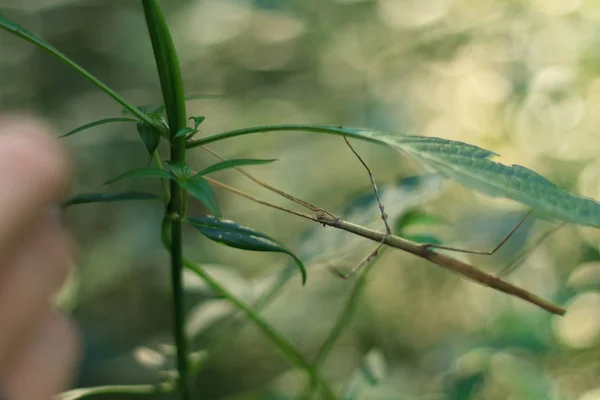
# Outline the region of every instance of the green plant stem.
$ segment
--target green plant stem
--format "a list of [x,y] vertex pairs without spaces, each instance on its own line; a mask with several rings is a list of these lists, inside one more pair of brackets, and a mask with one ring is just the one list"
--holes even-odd
[[[366,266],[363,272],[358,278],[345,304],[338,317],[336,322],[320,349],[313,362],[313,367],[318,373],[332,349],[335,343],[341,335],[344,329],[348,326],[356,312],[360,299],[368,281],[369,274],[376,262],[383,253],[389,249],[388,247],[383,247],[378,250],[378,256]],[[299,398],[308,400],[313,397],[316,384],[312,381],[307,389]]]
[[315,368],[308,362],[304,358],[293,346],[287,339],[282,336],[263,320],[260,316],[247,306],[232,293],[215,280],[203,269],[190,261],[185,260],[185,266],[190,270],[195,273],[213,289],[227,299],[262,331],[264,335],[270,339],[290,362],[306,371],[310,379],[318,384],[321,388],[326,399],[331,400],[336,400],[337,398],[333,391],[326,382],[322,380]]
[[[170,158],[172,162],[179,164],[185,163],[186,150],[184,137],[174,138],[177,132],[186,127],[187,123],[183,85],[180,67],[172,38],[169,31],[165,18],[156,0],[142,0],[146,20],[152,44],[166,111],[169,129],[171,150]],[[185,317],[183,275],[183,257],[181,220],[185,194],[176,179],[170,181],[170,198],[166,211],[166,215],[170,224],[170,231],[171,239],[169,248],[171,257],[174,327],[174,338],[177,350],[177,367],[179,378],[179,389],[184,400],[193,400],[191,380],[189,372],[188,347],[187,339],[185,335]]]
[[284,125],[279,125],[263,126],[244,128],[230,131],[200,139],[189,141],[186,146],[188,149],[203,146],[215,142],[227,139],[256,133],[275,132],[290,132],[298,131],[322,133],[333,135],[354,137],[358,139],[382,145],[381,141],[358,134],[359,133],[353,134],[349,130],[332,126],[317,126],[301,125],[288,124]]

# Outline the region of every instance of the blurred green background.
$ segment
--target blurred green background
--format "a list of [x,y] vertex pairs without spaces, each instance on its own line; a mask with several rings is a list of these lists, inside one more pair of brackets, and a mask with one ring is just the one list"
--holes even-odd
[[[499,161],[527,166],[572,192],[600,199],[600,133],[600,0],[164,0],[163,4],[180,54],[187,94],[223,94],[224,98],[189,101],[189,115],[206,115],[200,136],[251,125],[302,123],[356,126],[465,141],[500,153]],[[413,256],[388,250],[375,265],[354,318],[334,348],[323,369],[323,376],[337,388],[346,386],[367,354],[386,370],[378,384],[360,386],[360,399],[600,399],[600,232],[568,225],[538,247],[508,280],[567,307],[566,317],[553,317],[539,309],[460,278]],[[161,207],[148,202],[77,206],[68,211],[68,224],[80,249],[76,270],[58,301],[75,317],[83,332],[85,353],[75,387],[157,382],[165,359],[156,351],[169,352],[171,315],[168,259],[160,244]],[[139,0],[0,0],[1,12],[55,45],[134,104],[159,104],[161,95]],[[356,279],[343,281],[328,273],[328,264],[348,271],[375,245],[341,232],[335,232],[216,189],[225,216],[277,238],[309,264],[308,285],[302,288],[296,275],[286,284],[280,297],[261,314],[311,360],[332,327]],[[356,222],[383,230],[366,172],[340,138],[302,133],[269,133],[219,142],[212,147],[227,157],[279,158],[275,165],[252,167],[253,174],[285,191]],[[355,142],[355,147],[372,168],[392,219],[415,207],[443,217],[448,223],[419,229],[452,246],[483,250],[492,249],[527,211],[514,202],[486,197],[431,175],[409,178],[425,173],[417,164],[391,149]],[[120,107],[65,66],[24,41],[0,33],[0,110],[37,113],[54,123],[58,135],[96,119],[120,115]],[[197,380],[205,399],[292,399],[306,385],[303,374],[292,369],[260,332],[249,323],[237,338],[207,362]],[[105,190],[101,183],[121,172],[148,164],[147,153],[133,125],[118,124],[100,127],[63,140],[77,163],[72,193]],[[186,239],[186,252],[248,303],[257,298],[290,262],[285,256],[243,252],[212,243],[189,230]],[[196,351],[210,348],[227,331],[218,321],[233,309],[193,277],[188,277],[190,328]],[[527,225],[494,257],[455,255],[494,273],[511,261],[552,224],[538,221]],[[295,208],[290,201],[280,199],[232,171],[214,175],[223,182],[279,204]],[[188,158],[195,169],[214,163],[214,157],[196,148]],[[155,180],[118,183],[117,187],[161,192]],[[191,213],[203,214],[203,206],[192,204]]]

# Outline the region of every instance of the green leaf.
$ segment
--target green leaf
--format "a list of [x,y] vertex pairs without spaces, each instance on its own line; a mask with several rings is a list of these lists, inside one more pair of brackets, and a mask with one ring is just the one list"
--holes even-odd
[[201,116],[197,117],[190,117],[189,119],[194,121],[194,130],[197,130],[198,126],[205,120],[205,117],[204,116]]
[[187,127],[178,131],[174,137],[175,138],[181,137],[182,136],[186,136],[191,133],[195,133],[194,129]]
[[120,193],[90,193],[80,194],[72,197],[62,204],[63,208],[74,205],[104,202],[115,202],[137,200],[157,200],[162,201],[161,197],[153,194],[142,192],[124,192]]
[[173,174],[178,181],[184,181],[192,176],[192,171],[186,163],[181,163],[168,160],[166,163],[168,164],[170,172]]
[[0,13],[0,28],[20,38],[25,40],[50,54],[77,72],[124,107],[132,112],[139,119],[157,127],[159,129],[164,129],[158,123],[128,103],[114,91],[107,86],[101,81],[50,44],[40,38],[30,31],[10,20]]
[[349,383],[342,398],[345,400],[354,400],[359,398],[360,390],[364,382],[368,383],[371,387],[376,385],[386,376],[386,363],[383,355],[378,349],[373,349],[366,354],[354,376]]
[[150,155],[153,155],[160,143],[161,137],[161,133],[152,126],[147,124],[144,122],[139,122],[137,125],[137,130],[148,151]]
[[206,180],[198,176],[195,176],[191,178],[180,182],[180,186],[191,194],[205,205],[213,215],[219,217],[222,215],[217,201],[211,186]]
[[304,266],[299,258],[284,246],[268,236],[251,228],[236,223],[232,221],[207,216],[205,217],[197,217],[187,218],[185,221],[191,224],[204,235],[210,239],[228,246],[245,250],[264,252],[279,252],[288,254],[293,258],[299,268],[302,275],[302,283],[306,284],[306,271]]
[[212,173],[222,170],[227,169],[248,165],[260,165],[272,163],[279,160],[275,159],[231,159],[214,164],[202,170],[193,176],[195,177],[198,176],[198,177]]
[[119,117],[115,117],[113,118],[107,118],[99,120],[86,124],[75,129],[59,137],[60,138],[64,138],[94,127],[105,124],[121,122],[138,122],[138,120],[133,118]]
[[172,179],[175,177],[169,172],[161,169],[155,168],[140,168],[138,169],[130,170],[104,183],[106,185],[114,183],[121,180],[137,177],[150,177],[159,178]]
[[61,393],[57,396],[57,400],[76,400],[94,396],[103,397],[111,395],[149,395],[161,392],[156,385],[108,385],[106,386],[101,386],[76,389]]
[[276,125],[240,129],[189,142],[186,147],[191,148],[234,137],[263,132],[282,131],[304,131],[316,133],[346,136],[374,143],[382,144],[399,150],[413,157],[425,165],[433,168],[448,177],[457,181],[466,186],[492,196],[506,197],[524,204],[540,217],[552,220],[560,220],[586,226],[600,227],[600,203],[592,199],[572,194],[559,188],[542,176],[531,170],[519,165],[506,165],[490,160],[496,153],[466,143],[438,138],[403,135],[370,130],[325,126],[297,125]]

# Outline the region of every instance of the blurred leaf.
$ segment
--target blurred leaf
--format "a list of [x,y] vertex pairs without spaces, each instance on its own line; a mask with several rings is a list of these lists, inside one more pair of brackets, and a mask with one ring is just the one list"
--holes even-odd
[[413,157],[426,166],[431,167],[448,177],[457,181],[466,186],[489,195],[509,198],[525,205],[540,217],[551,220],[555,219],[582,225],[600,228],[600,204],[595,200],[575,195],[561,189],[539,174],[519,165],[506,165],[489,160],[497,153],[466,143],[433,137],[412,136],[364,129],[327,126],[299,125],[277,125],[244,128],[189,142],[187,146],[191,148],[238,136],[275,131],[291,132],[298,131],[347,136],[373,143],[383,144],[401,151]]
[[151,156],[154,153],[158,147],[160,143],[161,137],[161,133],[154,128],[154,127],[149,125],[144,122],[139,122],[137,125],[137,129],[138,133]]
[[161,169],[155,168],[140,168],[138,169],[130,170],[104,183],[104,185],[108,185],[116,182],[122,180],[137,177],[150,177],[159,178],[172,179],[175,177],[169,172]]
[[187,218],[185,221],[191,224],[204,235],[210,239],[228,246],[245,250],[264,252],[278,252],[285,253],[291,256],[294,260],[301,272],[303,285],[306,281],[306,273],[304,265],[296,255],[279,243],[270,237],[251,228],[236,223],[232,221],[219,219],[210,216],[198,217]]
[[191,340],[195,340],[199,336],[235,310],[230,301],[226,299],[220,300],[207,300],[196,306],[190,311],[189,311],[186,323],[186,334]]
[[205,120],[205,117],[203,116],[200,116],[196,117],[190,117],[189,119],[194,121],[194,131],[196,131],[201,123]]
[[485,381],[485,373],[480,371],[479,371],[470,375],[458,377],[453,381],[451,387],[447,390],[450,400],[461,400],[474,398],[474,396]]
[[201,177],[200,176],[216,172],[221,170],[243,166],[252,165],[258,165],[269,164],[279,160],[276,159],[231,159],[214,164],[202,170],[193,176]]
[[207,207],[212,214],[218,217],[222,215],[220,208],[210,184],[206,180],[199,176],[193,176],[186,180],[179,182],[182,188],[190,193]]
[[159,369],[165,366],[167,362],[165,355],[153,349],[143,346],[141,346],[134,349],[133,354],[133,358],[141,365],[147,368],[152,369]]
[[88,193],[76,195],[70,198],[61,205],[65,208],[69,206],[83,204],[103,202],[115,202],[137,200],[155,200],[162,201],[161,197],[153,194],[142,192],[124,192],[120,193]]
[[163,392],[153,385],[108,385],[106,386],[102,386],[86,388],[76,389],[61,393],[55,398],[58,400],[74,400],[98,396],[104,397],[113,395],[122,395],[126,396],[131,395],[146,395]]
[[102,125],[111,123],[124,122],[138,122],[138,120],[133,118],[119,117],[115,117],[113,118],[107,118],[99,120],[86,124],[75,129],[59,137],[60,138],[64,138],[75,134],[94,127]]
[[182,136],[186,136],[191,133],[195,132],[194,128],[186,127],[177,132],[174,138],[177,138]]
[[386,376],[386,365],[385,358],[381,352],[377,349],[373,349],[366,354],[353,378],[352,378],[345,391],[343,396],[343,400],[354,400],[358,399],[359,392],[363,382],[365,382],[372,386],[376,385]]
[[408,234],[404,235],[399,235],[402,237],[408,240],[410,240],[417,243],[423,244],[442,245],[443,243],[441,240],[434,236],[425,234]]
[[397,232],[402,232],[406,229],[412,226],[417,225],[436,225],[443,224],[447,222],[444,218],[428,213],[418,210],[413,210],[406,213],[400,217],[396,219],[395,227]]

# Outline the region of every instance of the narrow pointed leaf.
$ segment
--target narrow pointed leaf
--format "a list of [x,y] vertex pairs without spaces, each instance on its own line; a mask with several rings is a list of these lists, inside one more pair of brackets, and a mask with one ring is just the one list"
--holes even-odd
[[231,247],[250,251],[269,252],[279,252],[288,254],[292,257],[301,271],[303,285],[306,281],[306,271],[304,265],[298,257],[282,245],[270,237],[249,227],[228,220],[224,220],[210,216],[204,217],[192,217],[185,220],[192,225],[204,235],[210,239]]
[[[156,124],[152,119],[128,103],[120,96],[101,81],[50,44],[39,37],[30,31],[12,21],[7,18],[0,12],[0,29],[4,30],[20,38],[25,40],[50,54],[77,72],[124,107],[141,120],[145,121],[150,124]],[[156,125],[160,130],[164,127]]]
[[186,147],[191,148],[230,138],[256,133],[271,132],[287,132],[302,131],[323,134],[346,136],[373,143],[382,144],[399,150],[413,157],[425,165],[466,186],[492,196],[502,196],[524,204],[540,217],[600,228],[600,203],[592,199],[575,195],[559,188],[541,175],[520,165],[506,165],[490,160],[496,153],[466,143],[438,138],[394,134],[372,130],[325,126],[299,125],[276,125],[240,129],[189,142]]
[[208,174],[216,172],[221,170],[233,168],[242,166],[255,165],[260,165],[272,163],[279,160],[275,159],[232,159],[228,160],[214,164],[202,170],[193,176],[198,177]]
[[186,127],[177,132],[174,138],[177,138],[182,136],[186,136],[189,134],[194,132],[194,129],[192,128]]
[[205,120],[205,117],[204,116],[201,116],[197,117],[190,117],[189,119],[194,121],[194,130],[197,130],[198,126]]
[[154,128],[154,127],[149,125],[144,122],[139,122],[137,125],[137,131],[149,153],[151,155],[155,152],[158,147],[160,143],[161,137],[161,133]]
[[63,207],[68,207],[68,206],[92,203],[107,202],[115,202],[139,200],[157,200],[162,201],[161,197],[150,193],[140,192],[123,192],[121,193],[90,193],[80,194],[72,197],[63,203]]
[[112,118],[107,118],[99,120],[86,124],[75,129],[59,137],[60,138],[64,138],[94,127],[102,125],[111,123],[128,122],[138,122],[138,120],[133,118],[121,117],[116,117]]
[[213,215],[219,217],[222,215],[217,201],[211,186],[205,179],[196,176],[180,182],[180,186],[191,194],[205,205]]
[[169,172],[161,169],[153,168],[141,168],[128,171],[104,183],[104,185],[110,184],[126,179],[138,177],[152,177],[157,178],[174,179],[173,175]]

